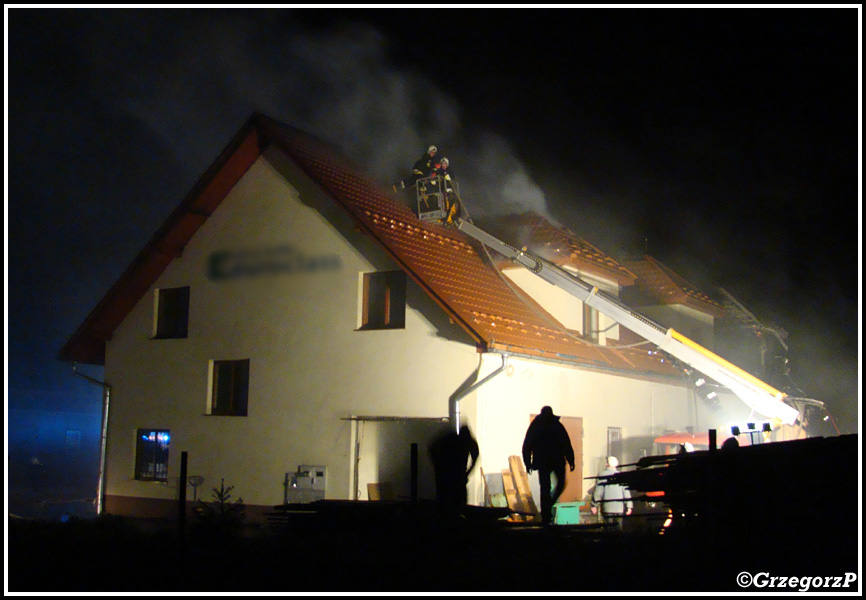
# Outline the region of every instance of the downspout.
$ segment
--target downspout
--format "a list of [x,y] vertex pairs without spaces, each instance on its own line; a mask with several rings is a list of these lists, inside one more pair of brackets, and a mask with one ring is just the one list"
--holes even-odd
[[103,388],[103,396],[102,419],[100,443],[100,462],[97,495],[97,515],[102,515],[104,508],[105,477],[106,461],[107,433],[109,406],[111,390],[110,385],[78,372],[77,369],[77,364],[73,364],[73,374],[86,380]]
[[[464,397],[476,390],[506,369],[507,365],[508,353],[501,353],[502,362],[501,366],[480,380],[471,385],[467,386],[465,381],[449,398],[449,418],[451,422],[455,426],[455,430],[459,433],[460,427],[460,400]],[[480,363],[475,372],[477,374],[481,367]]]

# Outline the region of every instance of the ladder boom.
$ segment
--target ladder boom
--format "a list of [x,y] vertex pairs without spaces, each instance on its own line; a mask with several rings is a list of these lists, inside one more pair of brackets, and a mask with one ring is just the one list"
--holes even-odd
[[542,279],[572,295],[660,348],[692,368],[728,388],[756,412],[787,424],[793,424],[799,416],[799,411],[784,403],[785,394],[670,328],[666,328],[626,306],[618,299],[552,263],[509,245],[479,228],[465,219],[457,219],[457,228],[473,238],[534,273]]

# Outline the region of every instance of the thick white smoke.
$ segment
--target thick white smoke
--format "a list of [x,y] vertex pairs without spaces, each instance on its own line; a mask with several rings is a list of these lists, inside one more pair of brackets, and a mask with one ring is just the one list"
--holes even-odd
[[[209,163],[237,127],[254,109],[314,134],[340,147],[347,156],[386,186],[408,176],[412,165],[430,144],[436,144],[449,159],[468,209],[473,216],[531,211],[549,216],[543,192],[532,180],[507,141],[491,133],[478,131],[462,121],[459,104],[422,74],[407,67],[398,68],[389,60],[386,40],[371,27],[355,24],[324,31],[298,30],[287,36],[284,28],[270,27],[256,13],[230,18],[223,13],[200,13],[188,25],[188,36],[170,41],[163,63],[150,64],[144,74],[129,75],[121,92],[123,110],[144,124],[169,147],[184,151],[178,162]],[[158,85],[143,85],[142,81],[157,81]]]

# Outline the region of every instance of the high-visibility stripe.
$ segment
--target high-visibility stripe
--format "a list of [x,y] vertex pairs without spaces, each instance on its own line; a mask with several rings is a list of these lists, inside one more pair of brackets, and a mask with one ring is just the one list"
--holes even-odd
[[686,337],[670,328],[671,337],[703,354],[712,360],[728,369],[741,378],[746,380],[775,397],[781,401],[784,396],[783,392],[776,389],[749,373],[703,347]]

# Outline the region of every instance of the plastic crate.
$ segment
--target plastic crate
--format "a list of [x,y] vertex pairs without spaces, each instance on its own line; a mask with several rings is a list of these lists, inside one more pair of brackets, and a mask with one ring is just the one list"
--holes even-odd
[[561,525],[580,524],[580,507],[584,505],[584,502],[565,502],[553,504],[553,523],[557,525]]

